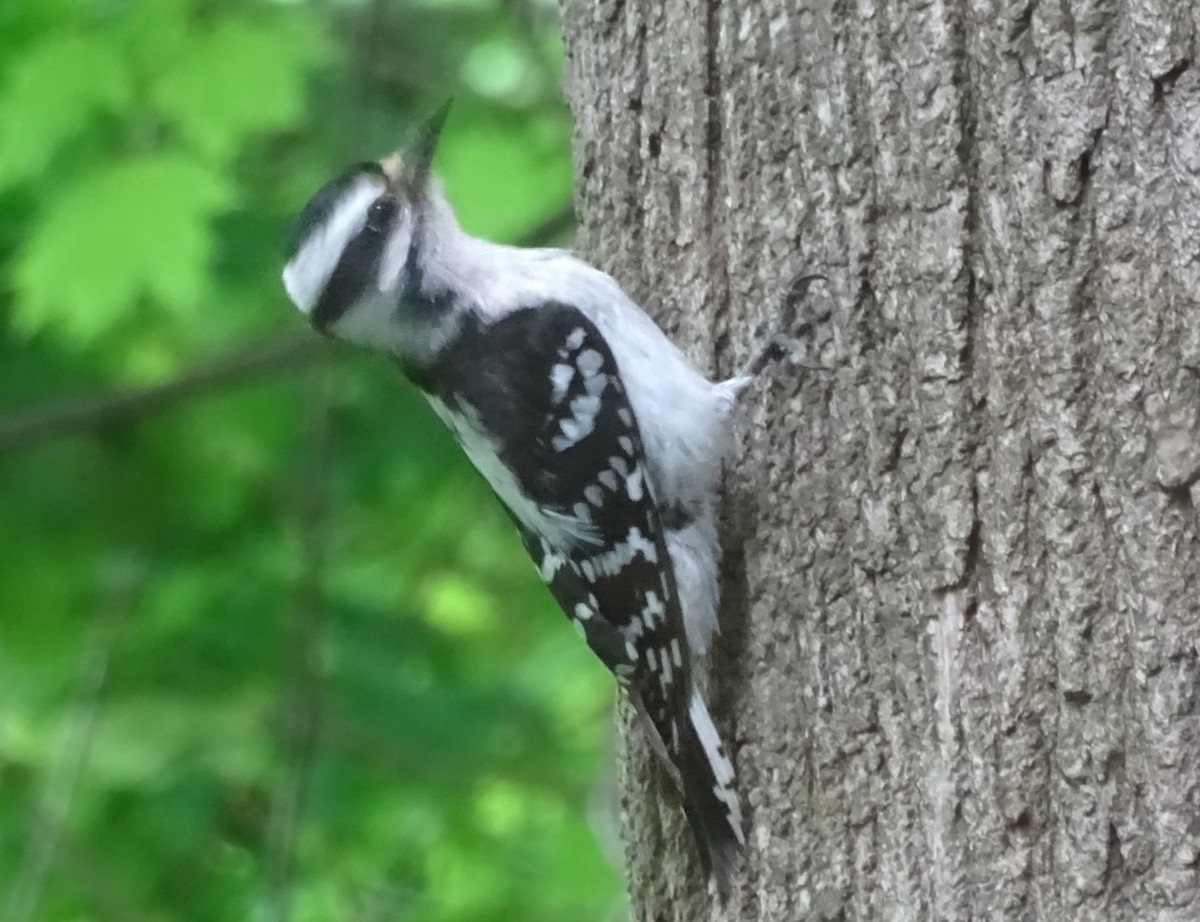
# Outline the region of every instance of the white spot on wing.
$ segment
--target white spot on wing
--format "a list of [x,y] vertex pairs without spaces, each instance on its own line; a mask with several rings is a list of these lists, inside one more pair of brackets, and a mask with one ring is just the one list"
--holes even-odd
[[584,495],[588,502],[597,507],[601,507],[604,501],[602,488],[595,484],[590,484],[584,488]]
[[582,423],[587,422],[589,429],[594,425],[595,418],[600,409],[601,403],[598,397],[587,395],[582,395],[571,400],[570,409],[574,416]]
[[620,436],[618,439],[618,443],[622,450],[628,455],[632,456],[634,453],[634,448],[632,439],[627,436]]
[[580,371],[587,379],[596,376],[603,366],[604,360],[602,355],[598,351],[591,349],[586,349],[581,352],[576,360],[576,363]]
[[634,552],[641,552],[648,562],[653,563],[657,563],[657,550],[654,543],[642,536],[639,528],[633,526],[629,533],[629,545],[633,548]]
[[643,494],[643,487],[642,480],[643,474],[642,469],[638,466],[626,479],[626,486],[629,497],[636,502],[641,501]]
[[617,575],[639,554],[651,564],[657,563],[657,550],[654,544],[643,536],[637,526],[631,528],[625,541],[616,543],[610,550],[594,556],[591,561],[601,575]]
[[580,621],[585,621],[589,619],[593,616],[593,611],[587,604],[579,603],[574,607],[575,618]]
[[560,452],[583,440],[594,430],[596,419],[601,405],[598,397],[589,395],[580,395],[571,401],[570,406],[572,416],[560,422],[561,435],[552,438],[552,446]]
[[581,327],[574,329],[568,337],[565,342],[566,347],[570,350],[575,350],[580,348],[586,336],[585,330]]
[[556,442],[556,447],[564,448],[576,442],[586,434],[586,432],[582,432],[580,422],[574,416],[561,420],[560,428],[565,441],[560,447]]
[[607,469],[599,473],[598,479],[602,485],[614,492],[617,488],[618,482],[616,477],[612,471]]
[[618,416],[623,424],[628,427],[632,427],[633,423],[633,419],[631,411],[627,408],[623,407],[618,410]]
[[665,606],[655,591],[648,591],[645,595],[645,599],[642,616],[648,626],[652,626],[660,620],[665,614]]
[[573,368],[567,364],[560,363],[555,365],[551,370],[552,399],[556,404],[561,402],[565,396],[575,372]]
[[542,558],[539,571],[543,581],[548,583],[552,581],[565,559],[558,554],[551,548],[547,542],[543,540],[541,543],[542,549]]
[[599,397],[607,386],[610,380],[608,375],[603,374],[599,374],[585,379],[584,384],[586,392],[591,396],[595,397]]

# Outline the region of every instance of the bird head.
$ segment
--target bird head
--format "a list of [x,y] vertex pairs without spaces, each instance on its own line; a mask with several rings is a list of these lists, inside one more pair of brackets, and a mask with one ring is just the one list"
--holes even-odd
[[448,110],[448,103],[422,124],[406,147],[378,161],[366,161],[349,166],[319,189],[301,210],[282,278],[290,299],[317,330],[325,334],[381,348],[403,347],[395,342],[397,321],[402,328],[405,292],[411,289],[419,271],[418,258],[432,214],[449,212],[431,167]]

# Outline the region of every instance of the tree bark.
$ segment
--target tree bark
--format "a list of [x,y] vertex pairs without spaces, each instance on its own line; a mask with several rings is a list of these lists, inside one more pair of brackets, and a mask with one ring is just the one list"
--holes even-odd
[[1200,312],[1200,73],[1192,66],[1200,4],[1169,0],[904,2],[900,0],[564,0],[569,95],[577,120],[578,200],[586,255],[614,274],[703,368],[727,375],[779,321],[779,295],[797,271],[825,272],[830,283],[804,306],[825,373],[779,372],[747,414],[740,460],[730,473],[716,715],[735,757],[748,814],[749,852],[738,891],[724,911],[704,893],[678,809],[633,730],[627,734],[625,813],[631,898],[636,919],[1200,921]]

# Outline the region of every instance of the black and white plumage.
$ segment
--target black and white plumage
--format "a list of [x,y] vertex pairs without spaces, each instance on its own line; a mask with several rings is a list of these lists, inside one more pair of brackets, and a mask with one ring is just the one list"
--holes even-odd
[[701,374],[609,276],[561,250],[502,247],[462,231],[429,168],[445,112],[426,125],[406,153],[349,168],[321,189],[304,209],[283,278],[290,298],[320,331],[395,357],[508,509],[553,597],[632,698],[655,750],[680,788],[702,861],[724,895],[745,840],[733,769],[692,675],[693,657],[706,650],[716,628],[718,547],[715,523],[716,484],[731,441],[730,416],[749,376],[713,383]]

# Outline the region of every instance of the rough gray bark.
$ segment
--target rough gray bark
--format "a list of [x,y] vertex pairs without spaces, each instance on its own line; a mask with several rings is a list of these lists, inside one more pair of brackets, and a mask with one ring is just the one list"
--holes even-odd
[[723,914],[701,893],[683,824],[635,735],[628,739],[626,821],[633,912],[637,919],[904,920],[1200,920],[1200,312],[1200,73],[1193,66],[1200,4],[1169,0],[904,2],[900,0],[565,0],[569,94],[576,116],[579,201],[586,247],[711,371],[729,372],[774,321],[783,284],[800,269],[829,274],[817,336],[830,375],[783,377],[761,395],[746,427],[744,459],[731,475],[727,554],[718,718],[732,743],[748,808],[751,847],[741,888]]

